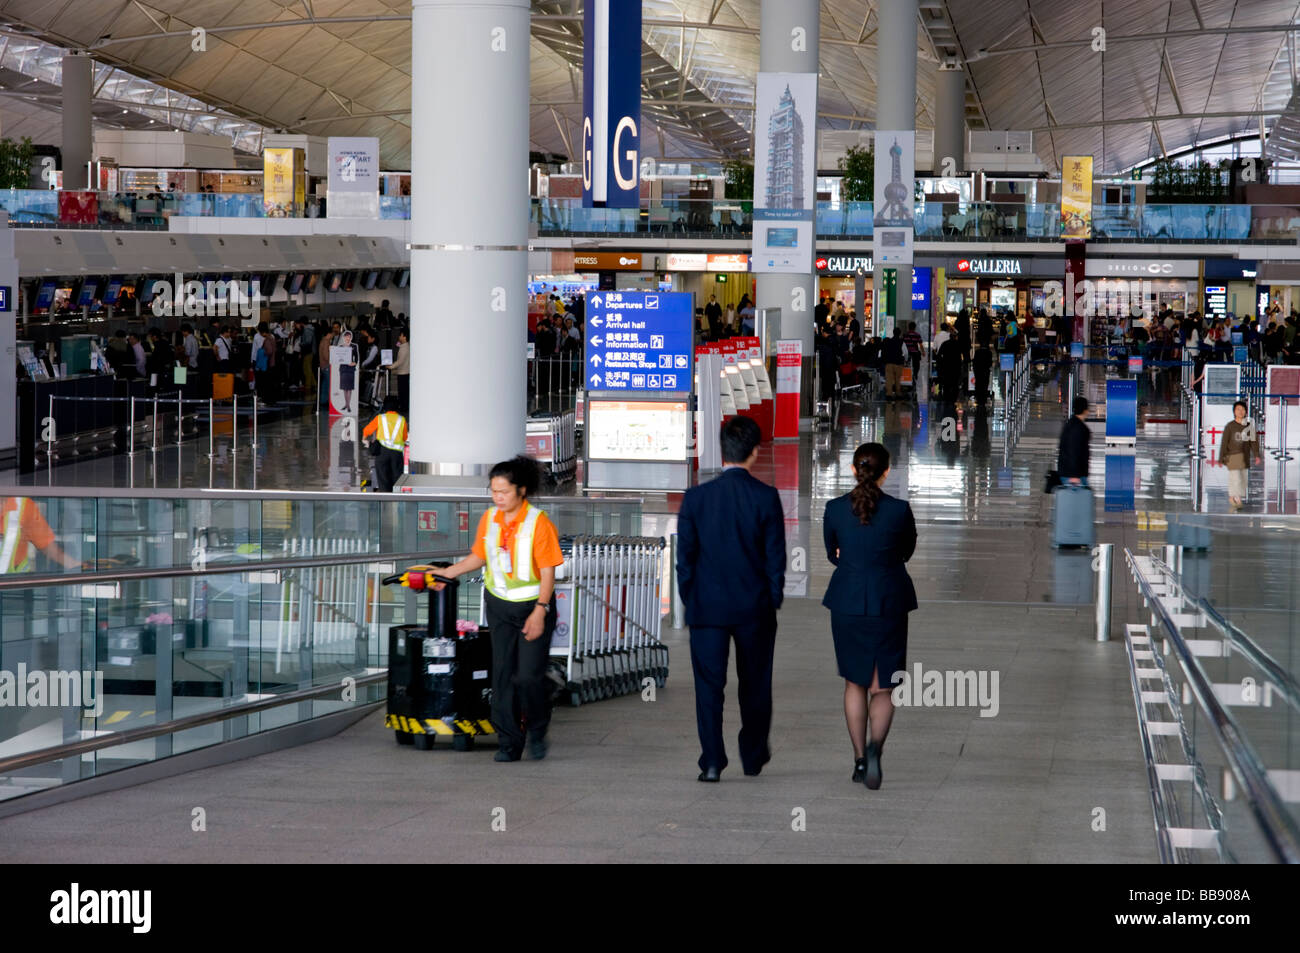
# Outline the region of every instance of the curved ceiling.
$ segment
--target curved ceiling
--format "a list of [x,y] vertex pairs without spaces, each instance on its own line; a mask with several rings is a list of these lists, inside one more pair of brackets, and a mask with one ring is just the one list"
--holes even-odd
[[[1117,171],[1186,145],[1270,128],[1291,102],[1294,58],[1289,31],[1300,11],[1297,0],[920,0],[916,117],[918,130],[933,126],[936,70],[944,59],[966,62],[968,125],[972,128],[1034,130],[1036,150],[1049,168],[1058,168],[1062,154],[1094,154],[1102,171]],[[405,168],[410,161],[410,0],[7,0],[0,4],[1,33],[32,36],[68,49],[89,49],[101,61],[264,127],[321,135],[377,136],[386,168]],[[709,158],[745,155],[750,142],[761,0],[645,0],[643,7],[643,142],[646,156]],[[535,150],[570,155],[581,117],[581,0],[533,0],[531,140]],[[822,0],[820,128],[872,128],[875,109],[877,0]],[[57,104],[2,101],[0,114],[6,132],[17,119],[43,132],[51,125],[33,111],[57,115]],[[193,27],[207,30],[205,51],[192,49]],[[1105,50],[1094,49],[1097,28],[1105,30]]]

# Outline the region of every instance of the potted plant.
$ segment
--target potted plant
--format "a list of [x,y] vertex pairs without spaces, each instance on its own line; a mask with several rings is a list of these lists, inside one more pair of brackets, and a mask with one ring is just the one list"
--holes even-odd
[[874,200],[874,151],[858,146],[850,146],[845,155],[839,159],[838,165],[843,174],[841,186],[841,197],[844,202],[870,202]]

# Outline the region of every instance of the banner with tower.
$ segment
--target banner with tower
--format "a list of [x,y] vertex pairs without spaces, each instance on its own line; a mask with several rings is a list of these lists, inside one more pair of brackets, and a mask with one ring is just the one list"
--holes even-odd
[[811,274],[814,247],[816,111],[817,103],[817,75],[813,73],[758,73],[756,96],[752,271],[759,273]]

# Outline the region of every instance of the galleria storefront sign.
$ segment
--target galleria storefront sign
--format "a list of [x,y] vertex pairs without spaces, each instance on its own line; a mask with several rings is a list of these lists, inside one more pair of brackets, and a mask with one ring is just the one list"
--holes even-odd
[[1005,258],[972,258],[959,260],[957,264],[957,271],[962,274],[977,275],[1024,275],[1024,269],[1021,259]]

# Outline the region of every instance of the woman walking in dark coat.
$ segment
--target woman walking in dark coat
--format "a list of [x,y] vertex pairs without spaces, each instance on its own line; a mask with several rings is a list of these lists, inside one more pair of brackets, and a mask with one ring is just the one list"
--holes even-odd
[[881,752],[893,718],[893,674],[906,671],[907,613],[917,608],[915,589],[904,565],[914,553],[917,536],[915,521],[908,503],[884,493],[881,488],[890,470],[890,452],[880,443],[866,443],[857,448],[852,462],[858,485],[849,493],[827,503],[824,519],[824,535],[828,558],[836,567],[822,604],[831,610],[832,632],[840,675],[845,679],[845,717],[855,757],[853,778],[874,790],[881,786]]

